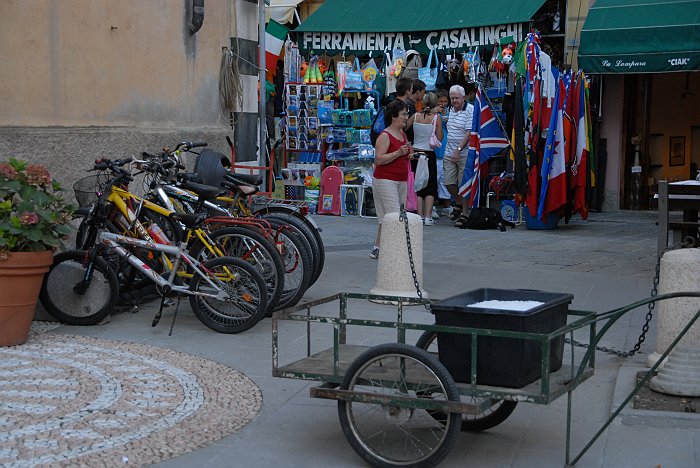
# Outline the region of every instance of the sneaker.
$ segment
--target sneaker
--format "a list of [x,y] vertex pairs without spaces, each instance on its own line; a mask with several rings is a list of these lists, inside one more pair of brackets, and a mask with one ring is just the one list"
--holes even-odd
[[432,212],[431,216],[433,220],[435,220],[439,219],[440,216],[436,207],[434,206],[433,205]]
[[442,216],[447,216],[449,217],[452,212],[453,208],[450,206],[451,207],[444,208],[440,208],[438,211],[438,213]]
[[376,247],[376,246],[370,251],[369,256],[370,258],[374,259],[378,259],[379,255],[379,247]]
[[436,222],[431,218],[425,218],[423,224],[426,226],[431,226],[436,224]]

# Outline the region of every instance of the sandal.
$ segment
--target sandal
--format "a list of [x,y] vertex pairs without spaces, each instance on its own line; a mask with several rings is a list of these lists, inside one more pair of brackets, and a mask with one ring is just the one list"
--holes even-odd
[[461,208],[453,208],[449,215],[449,219],[453,221],[456,221],[461,216],[462,212]]
[[455,227],[457,227],[461,229],[465,229],[467,228],[467,224],[468,218],[464,215],[460,215],[458,219],[457,219],[455,223]]

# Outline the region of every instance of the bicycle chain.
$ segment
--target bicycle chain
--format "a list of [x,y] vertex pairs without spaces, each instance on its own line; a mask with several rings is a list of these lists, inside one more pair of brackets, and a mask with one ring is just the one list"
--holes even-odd
[[[596,350],[624,358],[634,356],[640,350],[641,346],[645,340],[646,334],[649,330],[649,325],[652,318],[656,303],[654,300],[648,304],[648,311],[645,318],[645,322],[642,327],[642,332],[639,337],[637,342],[630,351],[626,352],[603,346],[595,346]],[[660,264],[662,256],[667,252],[686,247],[691,247],[695,244],[687,239],[682,242],[666,248],[658,255],[655,270],[655,274],[651,291],[651,297],[656,297],[658,294],[658,286],[660,278]],[[581,342],[567,338],[565,338],[565,343],[572,343],[576,346],[584,348],[589,348],[591,344]]]

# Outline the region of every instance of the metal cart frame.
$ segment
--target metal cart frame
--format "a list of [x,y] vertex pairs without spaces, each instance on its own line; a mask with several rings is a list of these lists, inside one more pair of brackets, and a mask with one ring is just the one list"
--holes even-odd
[[[372,453],[353,426],[352,415],[344,421],[342,407],[346,412],[348,403],[362,403],[382,406],[391,418],[411,419],[416,410],[424,410],[433,417],[459,413],[478,417],[498,402],[513,402],[508,410],[485,426],[476,425],[476,430],[493,427],[508,416],[517,402],[547,404],[567,393],[566,464],[573,465],[580,459],[632,398],[653,375],[658,367],[700,316],[699,310],[661,357],[582,450],[572,459],[571,450],[572,391],[594,374],[595,348],[609,328],[627,312],[648,303],[679,297],[700,297],[700,292],[669,293],[648,298],[605,313],[568,310],[569,324],[548,334],[414,323],[404,321],[404,307],[430,303],[423,299],[350,293],[343,292],[274,313],[272,323],[272,357],[273,377],[320,381],[321,385],[310,389],[310,397],[338,400],[341,425],[350,444],[366,461],[379,466],[432,466],[440,462],[449,451],[459,429],[453,418],[443,424],[448,432],[431,451],[438,452],[421,458],[412,465],[410,459],[395,463],[391,460]],[[477,343],[479,338],[487,336],[536,341],[541,347],[541,378],[521,388],[496,387],[479,384],[477,364]],[[471,335],[471,383],[455,383],[447,370],[432,361],[430,353],[406,343],[407,330]],[[280,367],[280,324],[283,320],[306,322],[306,357]],[[395,378],[401,377],[401,391],[388,395],[366,391],[358,392],[348,388],[355,383],[376,380],[369,372],[364,378],[357,373],[368,372],[369,364],[385,356],[398,356],[398,366],[395,370],[383,369],[385,382],[396,386]],[[392,328],[396,330],[396,343],[372,347],[347,344],[347,330],[349,326]],[[396,321],[352,318],[348,312],[350,299],[396,304]],[[551,372],[550,347],[553,340],[569,335],[570,359],[555,372]],[[330,325],[333,329],[332,347],[313,354],[311,345],[312,323]],[[444,400],[424,397],[418,381],[433,376],[448,397]],[[577,356],[572,333],[588,327],[589,347]],[[339,312],[337,316],[313,315],[311,308],[339,301]],[[472,397],[472,403],[460,402],[460,397]],[[595,324],[605,322],[598,332]],[[449,396],[453,384],[457,392]],[[411,374],[415,380],[404,379]]]

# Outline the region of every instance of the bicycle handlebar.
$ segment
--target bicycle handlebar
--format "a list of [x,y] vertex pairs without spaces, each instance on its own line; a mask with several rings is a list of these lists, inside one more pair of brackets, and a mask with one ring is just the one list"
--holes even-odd
[[179,143],[178,144],[175,148],[175,151],[181,149],[184,151],[188,151],[195,148],[200,147],[204,147],[208,146],[208,143],[204,142],[195,142],[193,143],[188,141],[184,141]]

